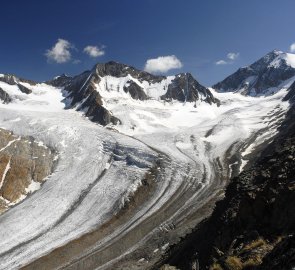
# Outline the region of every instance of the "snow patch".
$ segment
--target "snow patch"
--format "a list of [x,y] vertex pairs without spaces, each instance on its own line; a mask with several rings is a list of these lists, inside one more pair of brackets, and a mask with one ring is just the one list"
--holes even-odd
[[41,185],[41,183],[37,182],[33,180],[32,180],[30,184],[25,190],[26,194],[32,193],[40,189]]
[[166,250],[169,246],[169,242],[165,244],[161,247],[162,250]]
[[11,160],[10,158],[7,164],[3,173],[2,178],[0,184],[0,189],[1,189],[5,180],[6,176],[8,172],[11,167]]
[[0,149],[0,152],[4,151],[6,149],[11,146],[14,142],[19,141],[21,138],[20,137],[18,138],[8,142],[8,144],[4,147]]

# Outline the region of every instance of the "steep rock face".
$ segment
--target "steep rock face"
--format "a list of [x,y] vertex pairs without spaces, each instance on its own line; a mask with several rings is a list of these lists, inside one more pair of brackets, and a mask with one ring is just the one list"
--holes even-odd
[[75,108],[79,111],[84,111],[86,116],[90,118],[92,121],[97,122],[103,125],[106,125],[110,123],[117,124],[119,123],[119,120],[110,113],[107,109],[103,107],[103,103],[101,97],[99,93],[96,89],[96,83],[100,80],[97,74],[90,71],[86,71],[80,75],[73,77],[61,76],[54,80],[46,83],[59,87],[63,87],[67,93],[65,98],[66,108]]
[[287,95],[284,97],[283,101],[291,101],[289,102],[294,103],[295,101],[295,82],[289,87]]
[[0,87],[0,99],[1,99],[3,103],[7,103],[11,102],[11,99],[7,92],[5,91]]
[[75,77],[69,77],[65,75],[60,76],[46,83],[58,87],[63,87],[66,92],[66,97],[65,102],[68,108],[76,108],[77,110],[84,111],[86,115],[93,121],[106,125],[110,123],[117,124],[121,121],[114,116],[105,106],[102,96],[103,92],[107,97],[109,93],[118,93],[118,98],[122,96],[136,100],[160,99],[168,101],[173,100],[192,102],[199,100],[210,104],[214,103],[218,103],[218,101],[207,88],[201,85],[193,78],[191,74],[181,74],[169,77],[153,75],[147,72],[138,70],[130,66],[112,61],[95,65],[91,71],[87,71]]
[[126,93],[129,93],[132,98],[138,100],[147,100],[148,98],[148,97],[145,92],[144,92],[142,87],[141,87],[133,81],[127,81],[126,85],[124,85],[124,88],[123,88]]
[[295,251],[293,247],[295,230],[295,216],[294,212],[295,204],[295,125],[294,120],[295,108],[293,105],[289,111],[286,119],[280,128],[280,132],[272,144],[263,151],[262,156],[251,168],[232,180],[226,190],[225,198],[216,204],[216,207],[211,217],[200,224],[193,233],[189,235],[179,244],[170,251],[169,259],[165,262],[177,266],[177,269],[192,269],[191,265],[197,262],[201,265],[201,269],[221,270],[246,269],[292,269],[295,265]]
[[229,91],[238,92],[247,95],[257,96],[258,95],[267,95],[271,94],[275,92],[277,87],[283,82],[295,76],[295,55],[281,52],[276,50],[269,53],[254,63],[249,66],[238,69],[237,71],[222,81],[214,85],[213,84],[213,88],[221,92],[231,92]]
[[209,89],[203,86],[196,81],[191,74],[187,73],[188,74],[182,73],[175,76],[175,79],[172,80],[171,84],[168,85],[168,89],[166,94],[162,95],[160,99],[168,100],[172,100],[172,99],[184,102],[194,102],[202,98],[202,100],[210,104],[215,103],[219,104],[219,102],[212,94]]
[[22,93],[28,94],[32,93],[32,90],[19,83],[17,83],[17,85],[19,89]]
[[14,76],[16,75],[8,74],[1,74],[0,77],[0,81],[4,82],[10,85],[15,85],[19,83],[27,83],[31,85],[35,85],[38,84],[34,81],[21,78]]
[[0,214],[5,211],[10,207],[24,199],[29,193],[39,188],[40,185],[51,172],[54,165],[55,153],[50,149],[39,143],[35,142],[32,137],[19,137],[6,130],[0,129]]
[[17,83],[18,79],[18,78],[13,75],[9,74],[2,74],[4,75],[0,76],[0,81],[4,82],[10,85],[15,85]]
[[69,76],[65,75],[67,74],[63,74],[59,76],[57,76],[52,80],[46,82],[47,84],[57,87],[64,87],[66,86],[72,81],[73,77]]
[[151,74],[147,72],[136,69],[133,67],[113,61],[109,61],[111,62],[96,64],[94,68],[96,74],[101,77],[108,76],[117,77],[117,78],[121,77],[125,77],[129,75],[130,75],[134,78],[139,80],[140,82],[147,81],[151,83],[158,83],[165,79],[167,77],[163,76],[158,76]]

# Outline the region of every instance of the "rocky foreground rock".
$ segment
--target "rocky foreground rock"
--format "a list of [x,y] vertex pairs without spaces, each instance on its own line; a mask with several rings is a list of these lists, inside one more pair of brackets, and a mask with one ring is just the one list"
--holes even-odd
[[45,180],[48,175],[52,172],[54,165],[56,153],[52,150],[41,143],[36,142],[32,137],[20,137],[6,130],[0,129],[0,214],[7,210],[12,206],[24,199],[28,194],[36,190]]

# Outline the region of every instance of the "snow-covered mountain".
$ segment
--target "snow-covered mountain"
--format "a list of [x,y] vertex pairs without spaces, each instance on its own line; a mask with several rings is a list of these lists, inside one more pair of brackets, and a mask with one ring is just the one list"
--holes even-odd
[[140,101],[149,100],[164,100],[169,103],[174,100],[182,102],[195,102],[202,101],[210,104],[219,102],[212,94],[209,89],[203,86],[196,81],[191,74],[179,74],[175,76],[158,76],[139,70],[127,65],[112,61],[104,64],[97,64],[91,70],[74,77],[69,77],[65,75],[60,76],[47,83],[57,87],[63,87],[67,93],[66,100],[67,108],[75,108],[80,111],[84,111],[86,115],[93,121],[105,125],[111,123],[116,124],[120,122],[117,116],[107,109],[107,103],[109,99],[124,99],[126,102],[131,99]]
[[[74,77],[62,75],[46,83],[38,83],[21,79],[11,75],[0,75],[1,98],[0,107],[0,161],[0,178],[2,186],[11,186],[13,179],[20,185],[18,196],[24,200],[13,205],[5,199],[8,195],[0,190],[6,212],[0,215],[0,269],[150,269],[160,260],[168,248],[189,232],[205,217],[209,215],[216,201],[223,196],[223,191],[230,178],[247,166],[274,137],[289,108],[289,102],[294,96],[294,84],[290,87],[280,82],[276,93],[263,97],[253,97],[230,92],[219,92],[202,86],[189,74],[179,74],[175,76],[156,76],[116,62],[111,62],[104,64],[98,64],[91,70]],[[28,180],[24,186],[12,172],[18,163],[19,158],[9,158],[16,153],[29,160],[30,168],[27,174]],[[36,174],[43,168],[49,169],[36,180]],[[28,187],[37,180],[39,184],[33,189]],[[35,166],[39,159],[43,161],[42,166]],[[22,154],[17,148],[24,144]],[[287,82],[282,74],[279,79]]]
[[212,87],[220,92],[238,92],[247,95],[255,96],[264,95],[269,95],[275,93],[282,88],[283,85],[294,81],[295,79],[295,54],[287,53],[280,51],[274,50],[249,66],[238,69],[237,71]]

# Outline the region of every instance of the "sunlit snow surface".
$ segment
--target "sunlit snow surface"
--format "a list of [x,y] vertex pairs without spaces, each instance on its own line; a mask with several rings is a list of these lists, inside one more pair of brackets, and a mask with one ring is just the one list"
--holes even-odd
[[[43,84],[33,86],[25,85],[34,91],[29,95],[20,93],[16,87],[1,83],[0,87],[7,91],[15,100],[9,104],[0,104],[0,127],[12,131],[18,135],[29,135],[58,151],[59,157],[55,171],[39,189],[22,202],[0,216],[0,269],[16,269],[91,230],[103,224],[119,211],[122,206],[139,186],[145,174],[154,164],[160,153],[169,158],[170,165],[163,169],[164,181],[160,183],[151,201],[129,220],[127,224],[102,240],[98,245],[102,245],[126,229],[130,229],[155,212],[174,195],[177,189],[188,179],[194,179],[192,183],[184,184],[187,189],[199,183],[202,187],[182,205],[175,206],[175,213],[170,219],[179,218],[182,211],[192,206],[202,192],[214,184],[216,174],[212,166],[214,159],[219,158],[223,159],[227,150],[235,143],[246,146],[243,149],[244,160],[242,166],[246,164],[246,155],[258,145],[276,133],[275,122],[281,120],[288,107],[287,103],[280,101],[287,91],[284,87],[274,96],[254,98],[231,93],[218,94],[212,90],[214,95],[221,100],[221,106],[210,105],[200,101],[195,109],[193,103],[165,102],[156,100],[146,101],[132,100],[129,95],[117,97],[113,94],[108,96],[108,90],[101,91],[105,107],[112,111],[114,115],[122,121],[122,125],[113,126],[118,132],[110,130],[93,123],[74,110],[64,110],[63,97],[60,90]],[[264,131],[249,145],[250,140],[260,129]],[[207,179],[200,180],[205,175]],[[33,191],[37,187],[30,187]]]

